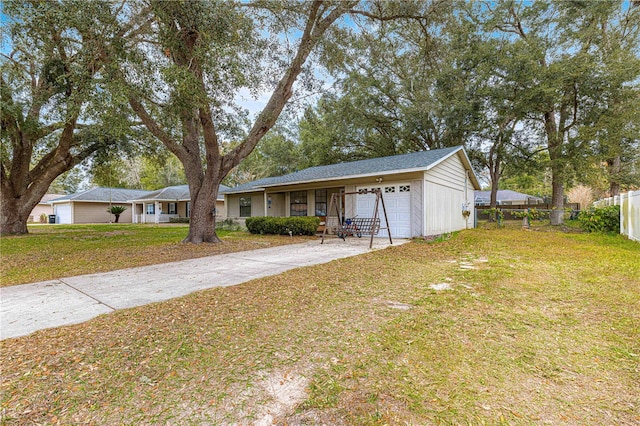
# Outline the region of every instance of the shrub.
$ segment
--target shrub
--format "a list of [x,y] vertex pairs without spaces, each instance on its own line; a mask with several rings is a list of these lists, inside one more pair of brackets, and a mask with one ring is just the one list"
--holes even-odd
[[244,230],[244,227],[239,223],[230,218],[228,218],[216,223],[216,230],[235,231],[239,231]]
[[186,217],[170,217],[169,220],[170,223],[190,223],[190,218]]
[[47,215],[44,213],[42,213],[39,217],[39,222],[43,224],[47,223],[48,221],[48,215]]
[[127,207],[119,205],[112,205],[114,206],[110,206],[110,207],[107,211],[115,216],[115,223],[118,223],[119,221],[120,216],[123,212],[127,210]]
[[590,209],[590,210],[581,211],[578,217],[579,224],[583,229],[589,232],[618,233],[620,232],[620,206],[606,206],[606,207]]
[[591,206],[594,200],[593,191],[590,187],[580,184],[570,189],[567,193],[568,201],[572,203],[580,203],[580,209],[584,210]]
[[315,235],[320,221],[319,217],[252,217],[246,219],[245,224],[250,233],[257,234],[272,234],[287,235],[290,233],[293,235]]

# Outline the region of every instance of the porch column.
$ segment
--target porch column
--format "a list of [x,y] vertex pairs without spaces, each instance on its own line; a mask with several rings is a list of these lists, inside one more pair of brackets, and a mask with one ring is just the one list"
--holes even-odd
[[160,224],[160,210],[161,204],[157,201],[153,203],[155,207],[154,210],[155,214],[154,215],[154,223],[158,224],[159,222]]
[[269,201],[268,203],[269,198],[266,192],[266,190],[263,194],[264,212],[265,212],[264,217],[269,216]]

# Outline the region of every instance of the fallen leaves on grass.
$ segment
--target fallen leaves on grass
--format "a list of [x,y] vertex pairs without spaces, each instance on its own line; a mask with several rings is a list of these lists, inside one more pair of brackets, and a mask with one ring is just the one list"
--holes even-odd
[[[254,281],[233,287],[212,289],[170,301],[109,314],[83,324],[42,331],[0,343],[3,359],[1,405],[6,424],[69,423],[109,424],[136,423],[197,423],[222,424],[270,421],[278,423],[347,424],[512,423],[635,424],[640,400],[637,392],[640,312],[639,250],[630,243],[607,237],[545,233],[534,234],[509,230],[467,231],[441,244],[412,243]],[[289,383],[293,385],[291,404],[272,405]],[[429,288],[429,283],[450,283],[453,290],[436,292]],[[458,261],[467,259],[478,269],[460,270]],[[396,302],[412,309],[395,309]]]

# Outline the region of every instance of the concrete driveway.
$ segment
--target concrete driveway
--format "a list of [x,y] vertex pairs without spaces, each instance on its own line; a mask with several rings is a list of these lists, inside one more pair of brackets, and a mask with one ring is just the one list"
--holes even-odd
[[[178,297],[200,290],[235,285],[266,276],[276,275],[291,269],[329,262],[336,259],[359,255],[370,251],[368,238],[349,238],[345,241],[335,238],[328,238],[323,245],[316,241],[254,250],[95,274],[77,276],[36,283],[0,288],[0,339],[23,336],[42,329],[84,322],[99,315],[122,309],[134,307]],[[388,239],[376,238],[373,245],[373,251],[389,246]],[[394,245],[404,244],[408,240],[395,240]]]

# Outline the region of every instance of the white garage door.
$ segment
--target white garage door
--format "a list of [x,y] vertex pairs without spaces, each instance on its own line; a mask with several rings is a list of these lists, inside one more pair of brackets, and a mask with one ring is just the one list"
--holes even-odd
[[56,214],[56,223],[65,224],[72,224],[71,211],[71,205],[55,205],[54,213]]
[[[380,186],[382,193],[392,237],[405,238],[411,238],[411,187],[409,183],[400,183],[398,184],[389,184]],[[375,194],[357,194],[357,198],[356,213],[358,217],[373,217],[376,199]],[[380,204],[379,209],[379,214],[381,227],[385,227],[384,213]],[[386,230],[381,230],[378,236],[388,237]],[[371,189],[375,187],[358,187],[358,190],[363,189]]]

